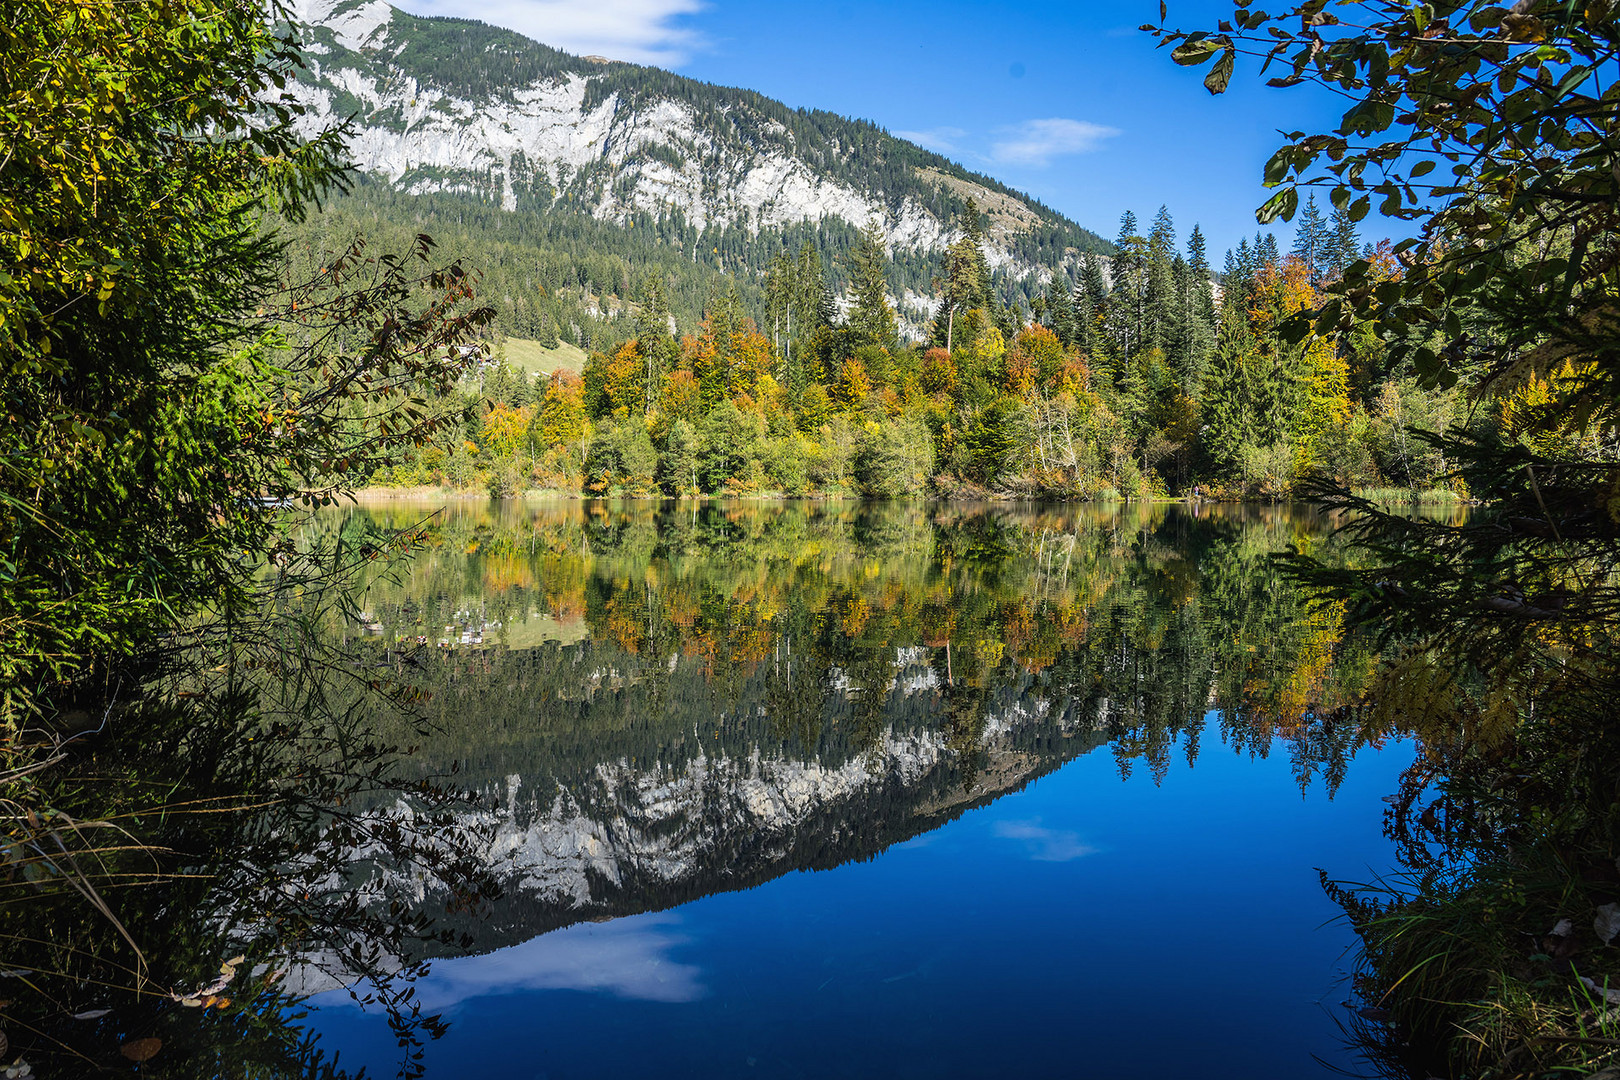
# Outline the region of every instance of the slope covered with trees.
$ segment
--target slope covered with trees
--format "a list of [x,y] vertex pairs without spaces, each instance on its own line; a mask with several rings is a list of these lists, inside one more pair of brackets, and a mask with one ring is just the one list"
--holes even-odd
[[[437,404],[460,419],[451,434],[372,477],[374,483],[487,488],[503,495],[539,488],[600,494],[1002,493],[1076,498],[1202,495],[1283,498],[1307,475],[1326,473],[1353,487],[1456,492],[1446,452],[1411,435],[1464,418],[1464,388],[1425,388],[1362,324],[1304,343],[1283,330],[1364,258],[1378,280],[1398,283],[1405,271],[1389,249],[1366,246],[1348,213],[1316,214],[1286,255],[1266,233],[1228,253],[1217,275],[1197,226],[1182,241],[1166,208],[1145,228],[1125,213],[1111,259],[1082,255],[1073,272],[1055,265],[1029,295],[1009,289],[988,270],[982,217],[971,200],[956,225],[960,236],[932,264],[928,277],[935,313],[918,340],[901,340],[895,266],[874,223],[831,254],[806,237],[799,249],[756,250],[757,271],[732,275],[697,270],[652,242],[606,254],[590,247],[607,225],[576,233],[569,218],[476,244],[477,217],[442,199],[418,198],[419,224],[469,246],[501,328],[513,336],[576,342],[590,350],[583,372],[533,381],[495,360]],[[302,258],[314,259],[368,219],[327,217],[337,237],[305,236]],[[1511,408],[1471,416],[1481,429],[1512,425]]]
[[532,215],[609,222],[669,247],[690,262],[735,272],[757,271],[779,245],[796,251],[807,239],[833,256],[872,215],[881,219],[901,273],[898,286],[927,288],[918,262],[948,242],[949,225],[973,198],[994,209],[993,260],[1017,281],[1043,266],[1106,250],[1106,241],[1029,197],[863,121],[784,105],[754,91],[711,85],[655,68],[574,56],[474,20],[414,17],[375,0],[310,0],[301,12],[310,22],[299,27],[311,61],[294,90],[315,118],[352,122],[357,168],[411,194],[451,193],[502,208],[502,227],[533,230]]

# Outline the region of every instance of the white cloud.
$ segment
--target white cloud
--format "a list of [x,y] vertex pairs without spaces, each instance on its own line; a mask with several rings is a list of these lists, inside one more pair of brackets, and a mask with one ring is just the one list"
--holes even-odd
[[1083,153],[1097,148],[1102,141],[1120,133],[1117,129],[1085,121],[1062,118],[1029,119],[1021,124],[1002,129],[998,134],[1002,137],[992,145],[991,160],[1004,164],[1021,164],[1044,167],[1055,157]]
[[895,137],[910,141],[930,150],[943,154],[951,154],[960,152],[956,142],[968,133],[962,129],[953,127],[941,127],[923,131],[892,131]]
[[542,43],[580,55],[599,55],[613,59],[673,68],[681,65],[706,44],[700,34],[681,24],[681,20],[706,8],[705,0],[467,0],[394,0],[397,6],[418,15],[466,17],[513,30]]
[[1041,826],[1038,819],[998,822],[992,827],[996,836],[1021,842],[1025,846],[1032,861],[1066,862],[1092,854],[1097,850],[1080,840],[1077,833],[1067,830],[1057,830]]
[[[670,914],[651,914],[567,927],[485,955],[435,961],[429,975],[416,982],[417,998],[426,1008],[447,1010],[463,1007],[480,997],[538,990],[571,990],[605,994],[627,999],[674,1003],[695,1001],[706,995],[699,967],[671,959],[671,951],[688,940],[673,929],[680,919]],[[332,991],[318,1002],[323,1007],[351,1002],[347,990]]]

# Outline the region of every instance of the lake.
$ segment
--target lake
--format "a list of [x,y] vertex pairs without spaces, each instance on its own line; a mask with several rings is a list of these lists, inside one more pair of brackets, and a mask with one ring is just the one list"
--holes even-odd
[[[421,681],[427,733],[413,769],[455,776],[483,801],[467,814],[467,845],[504,883],[500,899],[468,913],[423,886],[421,905],[468,935],[470,947],[438,950],[415,994],[450,1026],[421,1050],[428,1077],[980,1077],[993,1075],[1303,1077],[1363,1070],[1349,1027],[1353,937],[1318,877],[1365,882],[1396,864],[1380,825],[1411,746],[1367,745],[1339,705],[1375,659],[1343,639],[1336,609],[1312,609],[1269,559],[1292,544],[1332,555],[1325,524],[1309,510],[1284,507],[964,507],[837,504],[478,503],[330,510],[305,527],[328,542],[378,546],[402,532],[421,544],[416,557],[370,579],[354,610],[328,617],[345,646]],[[345,1066],[390,1076],[403,1061],[386,1017],[351,1002],[341,962],[329,958],[295,976],[314,995],[306,1025]]]

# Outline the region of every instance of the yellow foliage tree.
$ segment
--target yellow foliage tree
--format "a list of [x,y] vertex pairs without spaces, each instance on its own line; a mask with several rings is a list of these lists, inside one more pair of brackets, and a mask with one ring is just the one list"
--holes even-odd
[[482,450],[493,459],[509,459],[515,457],[527,437],[532,417],[531,411],[528,407],[516,408],[498,402],[485,417],[480,438]]

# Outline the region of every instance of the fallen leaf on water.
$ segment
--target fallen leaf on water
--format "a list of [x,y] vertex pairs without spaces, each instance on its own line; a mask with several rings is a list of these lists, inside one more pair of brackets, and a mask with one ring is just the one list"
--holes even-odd
[[1573,931],[1573,921],[1567,918],[1563,918],[1558,921],[1549,933],[1549,936],[1556,937],[1568,937]]
[[112,1010],[104,1008],[100,1009],[89,1010],[73,1014],[72,1019],[84,1021],[99,1019],[109,1014]]
[[1596,910],[1597,914],[1594,920],[1594,929],[1598,936],[1605,944],[1609,944],[1620,932],[1620,904],[1612,903],[1600,906]]
[[123,1056],[135,1062],[144,1062],[151,1059],[162,1049],[162,1039],[155,1037],[151,1037],[127,1042],[121,1046],[120,1051]]

